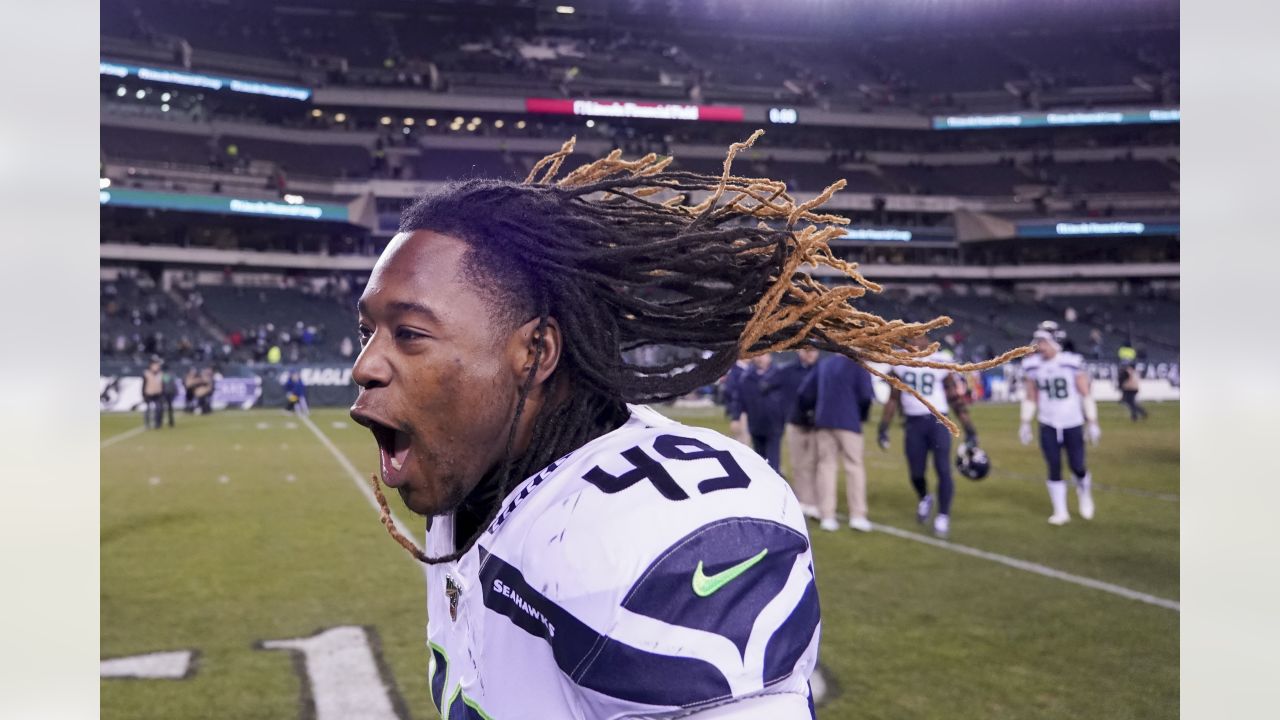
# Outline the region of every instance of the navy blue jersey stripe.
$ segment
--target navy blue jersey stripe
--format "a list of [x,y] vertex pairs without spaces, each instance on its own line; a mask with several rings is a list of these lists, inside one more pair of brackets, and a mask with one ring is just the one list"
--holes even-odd
[[698,659],[656,654],[630,646],[598,633],[529,585],[519,570],[490,552],[480,570],[483,601],[487,608],[510,619],[517,627],[548,642],[558,667],[580,686],[623,700],[654,705],[689,707],[728,698],[732,694],[724,674],[712,664]]
[[764,682],[766,686],[790,675],[812,640],[820,620],[820,607],[816,584],[811,580],[799,602],[788,618],[770,639],[766,647],[764,662]]
[[[800,532],[774,521],[756,518],[732,517],[715,521],[699,528],[674,543],[648,567],[623,599],[622,607],[666,623],[714,633],[727,638],[744,654],[757,617],[767,604],[783,590],[799,555],[808,549],[809,543]],[[745,562],[751,564],[742,574],[711,593],[700,597],[694,592],[693,580],[699,569],[707,576],[714,576]]]

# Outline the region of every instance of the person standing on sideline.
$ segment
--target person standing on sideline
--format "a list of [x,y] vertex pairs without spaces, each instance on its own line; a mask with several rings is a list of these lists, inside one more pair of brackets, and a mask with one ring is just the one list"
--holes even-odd
[[835,531],[839,526],[835,516],[837,463],[842,461],[845,469],[846,491],[849,513],[849,526],[856,531],[868,532],[873,528],[867,517],[866,474],[863,458],[864,444],[861,425],[866,421],[874,395],[870,373],[855,361],[842,355],[830,355],[819,362],[802,384],[799,395],[799,405],[802,411],[813,410],[816,438],[816,485],[822,530]]
[[772,366],[772,353],[766,353],[750,360],[750,369],[743,373],[739,380],[740,407],[746,418],[746,423],[752,447],[761,457],[765,458],[772,469],[780,474],[782,440],[786,415],[784,388],[780,384],[779,369]]
[[176,376],[172,371],[165,369],[162,375],[162,395],[164,411],[167,416],[168,426],[171,428],[175,427],[173,406],[178,392],[178,381]]
[[740,385],[743,375],[748,372],[751,366],[750,361],[739,359],[729,370],[724,377],[722,385],[726,414],[730,420],[730,435],[739,442],[749,447],[752,445],[747,426],[747,420],[741,404]]
[[189,414],[194,413],[197,408],[197,401],[196,392],[200,382],[200,377],[198,369],[194,366],[190,366],[183,380],[185,392],[184,411]]
[[288,376],[284,385],[287,403],[286,410],[301,415],[309,415],[309,408],[306,395],[306,386],[297,370],[293,370]]
[[1140,419],[1146,419],[1148,413],[1136,400],[1140,386],[1139,374],[1134,363],[1124,363],[1120,369],[1120,386],[1122,397],[1121,402],[1129,408],[1131,421],[1135,422]]
[[144,426],[149,429],[159,429],[162,423],[163,403],[163,382],[162,363],[160,358],[153,356],[148,366],[142,373],[143,384],[142,393],[145,404],[144,415]]
[[797,351],[798,361],[779,368],[779,381],[783,394],[782,400],[786,419],[785,435],[789,458],[790,471],[788,479],[806,517],[819,519],[816,488],[814,482],[817,461],[816,446],[816,433],[813,423],[813,411],[802,411],[798,402],[799,388],[815,366],[820,356],[818,349],[805,347]]

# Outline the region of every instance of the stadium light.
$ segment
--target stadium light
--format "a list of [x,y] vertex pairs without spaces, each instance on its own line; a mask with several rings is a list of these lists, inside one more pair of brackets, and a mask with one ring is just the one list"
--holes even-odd
[[168,112],[170,109],[170,105],[166,103],[161,105],[161,111],[164,112]]
[[429,118],[425,121],[428,127],[435,127],[437,124],[437,120],[434,118]]
[[573,6],[564,5],[560,5],[555,8],[556,13],[560,14],[569,15],[574,14],[575,10]]
[[292,205],[300,205],[304,203],[304,197],[299,195],[293,194],[286,194],[282,197],[286,203]]
[[116,94],[119,97],[124,97],[127,93],[127,88],[123,85],[118,87]]
[[408,135],[412,132],[411,128],[407,126],[402,128],[402,130],[403,134]]
[[586,127],[591,128],[595,127],[595,121],[592,119],[588,119],[586,122]]
[[481,123],[481,118],[477,117],[473,117],[471,120],[471,124],[477,124],[477,125]]
[[162,94],[161,98],[162,102],[169,102],[171,98],[171,94],[167,92],[166,92]]
[[102,177],[104,178],[100,178],[100,189],[108,189],[111,185],[111,180],[108,178]]
[[504,121],[500,119],[494,121],[494,127],[499,129],[503,127],[504,125]]
[[343,113],[336,113],[334,116],[334,120],[339,123],[345,122],[347,116]]
[[415,123],[415,119],[411,117],[405,117],[403,120],[403,124],[406,126],[413,126]]
[[516,124],[517,129],[524,129],[526,126],[526,122],[523,120],[519,120]]
[[317,118],[321,117],[323,114],[322,110],[318,108],[311,110],[311,116]]
[[136,99],[140,100],[146,97],[146,91],[143,89],[139,89],[135,94]]
[[380,123],[383,125],[391,125],[392,119],[388,116],[384,116],[380,118]]
[[453,121],[454,124],[462,125],[466,120],[461,116],[457,116]]

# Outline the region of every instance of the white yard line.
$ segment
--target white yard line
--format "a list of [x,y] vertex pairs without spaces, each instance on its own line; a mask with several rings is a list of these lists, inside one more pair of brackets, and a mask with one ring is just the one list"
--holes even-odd
[[139,426],[132,429],[110,437],[100,442],[100,447],[105,448],[117,443],[145,432],[147,428],[144,426]]
[[900,538],[914,541],[962,554],[1000,564],[1016,569],[1080,586],[1098,590],[1129,599],[1180,612],[1180,602],[1151,595],[1110,583],[1061,571],[1039,564],[958,544],[880,523],[873,523],[874,530]]
[[[301,416],[300,420],[310,429],[344,469],[374,510],[380,514],[380,507],[366,476],[359,472],[345,455],[320,429],[308,416]],[[404,535],[421,543],[422,537],[420,533],[408,529],[393,513],[391,517],[397,529]],[[427,566],[422,564],[422,569],[425,575]]]

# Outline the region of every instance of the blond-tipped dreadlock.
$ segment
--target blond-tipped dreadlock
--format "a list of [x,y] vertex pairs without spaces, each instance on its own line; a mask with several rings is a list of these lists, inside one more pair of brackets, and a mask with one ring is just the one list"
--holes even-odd
[[[510,428],[504,461],[469,500],[483,528],[491,522],[508,487],[626,420],[625,403],[669,400],[716,381],[737,359],[806,346],[843,354],[902,391],[919,398],[954,435],[960,430],[909,385],[870,366],[875,363],[966,371],[986,369],[1031,352],[1026,346],[976,364],[926,360],[939,346],[912,347],[910,341],[952,322],[945,316],[921,323],[888,320],[859,309],[853,301],[881,288],[831,252],[830,241],[843,235],[847,218],[817,211],[846,185],[841,179],[808,201],[798,202],[779,180],[734,176],[732,162],[764,133],[760,130],[730,147],[719,176],[668,170],[673,158],[651,155],[624,161],[619,150],[556,179],[575,146],[574,138],[534,165],[525,182],[467,180],[421,199],[403,215],[400,231],[432,230],[458,237],[468,244],[467,268],[477,283],[495,290],[491,309],[513,327],[539,317],[539,334],[553,316],[559,323],[565,349],[549,383],[566,383],[568,400],[541,410],[529,449],[513,458],[514,433],[534,376],[526,378]],[[659,366],[626,360],[626,351],[645,346],[667,346],[693,356]],[[384,523],[396,539],[425,563],[455,560],[470,550],[478,531],[452,555],[430,559],[396,531],[379,491]],[[805,270],[818,265],[834,268],[852,283],[827,288]]]

